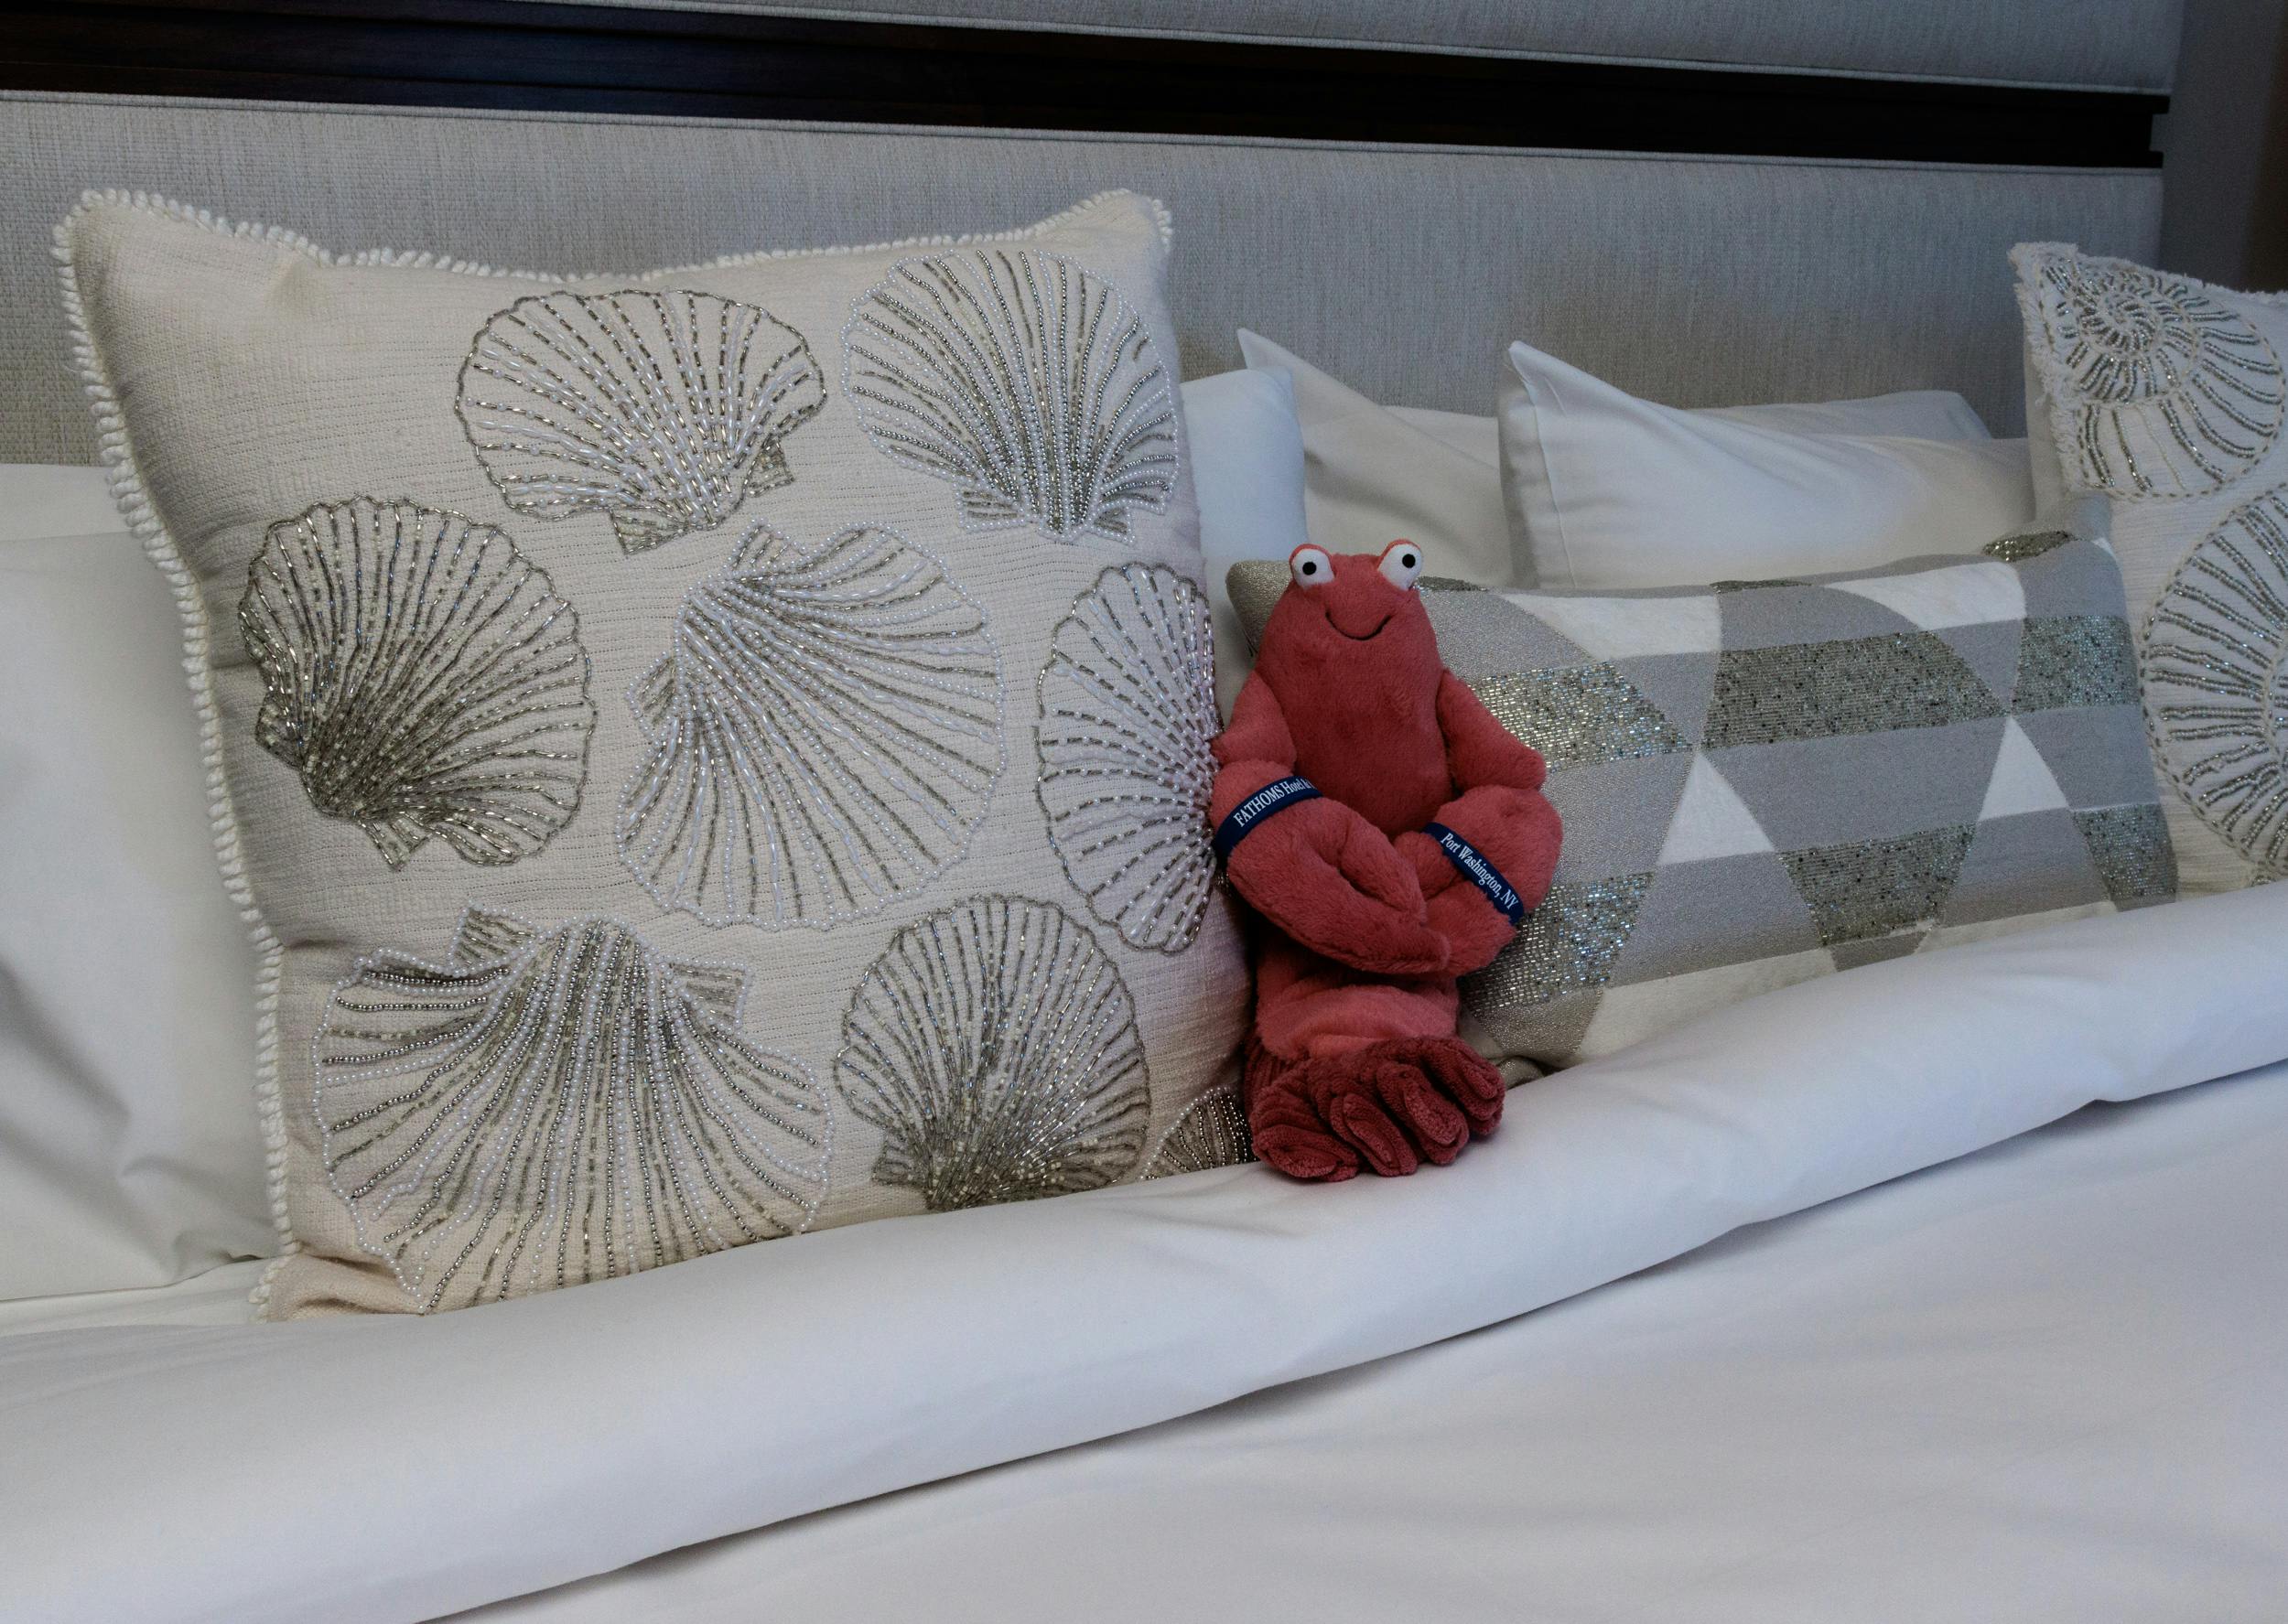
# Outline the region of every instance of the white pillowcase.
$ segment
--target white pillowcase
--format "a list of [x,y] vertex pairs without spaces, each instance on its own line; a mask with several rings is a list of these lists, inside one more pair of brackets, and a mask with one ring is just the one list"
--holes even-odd
[[1953,546],[1972,548],[2025,523],[2035,511],[2025,442],[1991,440],[1960,397],[1930,392],[1821,405],[1688,411],[1647,403],[1521,342],[1510,346],[1499,398],[1502,479],[1509,529],[1528,577],[1543,587],[1607,589],[1667,586],[1860,570]]
[[1226,717],[1250,667],[1247,644],[1225,583],[1231,564],[1248,559],[1283,561],[1310,538],[1305,527],[1305,455],[1290,375],[1283,371],[1241,370],[1185,382],[1182,387],[1183,414],[1191,431],[1194,480],[1201,509],[1201,537],[1211,601],[1218,699]]
[[254,1095],[253,950],[217,873],[190,695],[181,665],[175,609],[165,583],[120,522],[100,469],[0,466],[0,689],[11,701],[0,713],[0,1299],[162,1285],[235,1259],[275,1253]]
[[1394,539],[1408,538],[1426,549],[1430,573],[1491,587],[1532,585],[1531,575],[1518,574],[1522,558],[1512,547],[1503,511],[1497,438],[1493,420],[1446,412],[1382,406],[1267,339],[1243,328],[1236,334],[1249,369],[1283,371],[1291,378],[1294,406],[1305,457],[1305,510],[1310,539],[1333,553],[1378,553]]

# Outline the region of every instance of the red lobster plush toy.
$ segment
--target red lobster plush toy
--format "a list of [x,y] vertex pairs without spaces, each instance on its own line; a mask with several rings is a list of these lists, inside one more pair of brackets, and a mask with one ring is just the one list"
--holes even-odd
[[1499,1123],[1506,1091],[1499,1072],[1456,1036],[1458,976],[1489,963],[1547,889],[1560,847],[1560,818],[1541,792],[1544,761],[1501,726],[1469,688],[1443,668],[1427,613],[1415,589],[1423,556],[1411,543],[1397,542],[1376,558],[1299,547],[1229,726],[1213,746],[1219,766],[1210,808],[1231,883],[1271,928],[1259,933],[1255,1024],[1247,1044],[1246,1100],[1256,1151],[1264,1161],[1297,1178],[1339,1181],[1367,1167],[1381,1176],[1412,1173],[1422,1158],[1443,1165]]

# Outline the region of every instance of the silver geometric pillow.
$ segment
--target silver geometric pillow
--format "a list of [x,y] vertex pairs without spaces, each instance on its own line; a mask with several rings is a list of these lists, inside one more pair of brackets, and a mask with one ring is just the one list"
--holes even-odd
[[[2119,575],[2101,542],[2055,532],[2002,538],[1981,557],[1914,560],[1864,575],[1604,595],[1505,593],[1429,580],[1423,590],[1445,661],[1516,735],[1543,753],[1566,835],[1552,889],[1500,957],[1462,988],[1474,1038],[1495,1055],[1547,1068],[1608,1052],[1705,1010],[1820,973],[2055,920],[2166,900],[2175,890],[2174,857],[2143,736]],[[1244,613],[1266,614],[1284,572],[1241,565],[1232,586]]]

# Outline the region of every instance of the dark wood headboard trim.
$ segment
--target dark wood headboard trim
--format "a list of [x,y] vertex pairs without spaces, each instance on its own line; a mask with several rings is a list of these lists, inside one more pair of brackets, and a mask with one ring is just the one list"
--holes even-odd
[[2164,95],[1465,56],[1412,50],[1290,46],[1027,30],[804,20],[745,14],[469,0],[0,0],[0,89],[421,106],[1495,145],[1646,152],[2080,167],[2154,167],[2152,129]]

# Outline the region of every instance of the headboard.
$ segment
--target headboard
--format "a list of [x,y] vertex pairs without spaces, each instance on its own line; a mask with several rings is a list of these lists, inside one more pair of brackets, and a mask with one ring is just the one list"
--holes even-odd
[[[1233,328],[1253,326],[1382,401],[1487,413],[1502,346],[1520,336],[1648,396],[1684,405],[1956,387],[2002,433],[2022,423],[2016,323],[2004,253],[2015,241],[2051,237],[2149,261],[2158,247],[2162,177],[2142,143],[2174,57],[2175,0],[2104,0],[2091,7],[1966,0],[1901,9],[1807,1],[1784,10],[1804,13],[1792,59],[1754,28],[1716,28],[1717,4],[1382,6],[1361,0],[1285,0],[1249,11],[1269,40],[1207,28],[1208,0],[1164,7],[1171,26],[1108,51],[1104,29],[1128,10],[1095,0],[967,0],[923,24],[785,15],[819,9],[730,3],[712,12],[407,0],[273,0],[236,7],[60,3],[39,15],[80,17],[81,33],[35,28],[1,48],[0,254],[0,461],[93,461],[94,445],[65,356],[48,233],[85,187],[142,188],[348,249],[385,246],[559,271],[636,269],[738,252],[1013,226],[1114,185],[1160,196],[1175,217],[1174,300],[1187,376],[1238,364]],[[764,61],[749,102],[869,115],[868,121],[690,116],[726,93],[678,81],[675,52],[636,50],[628,41],[710,41]],[[517,76],[455,75],[423,40],[448,13],[514,21],[533,41]],[[1102,115],[979,92],[1020,70],[1048,86],[1065,59],[1087,62]],[[303,48],[298,77],[262,58],[295,28],[351,22],[365,42],[353,74]],[[1951,55],[1915,31],[1847,17],[1953,13]],[[1234,89],[1221,98],[1167,91],[1171,60]],[[2024,18],[2038,12],[2076,51],[2043,59]],[[1550,17],[1563,14],[1588,51],[1551,54]],[[1679,19],[1667,42],[1620,22],[1656,11]],[[1598,145],[1668,150],[1563,150],[1548,144],[1578,127]],[[1005,109],[1059,128],[980,130]],[[1928,161],[1962,146],[1969,130],[1990,162]],[[182,95],[186,87],[271,92],[267,100]],[[1146,133],[1160,86],[1174,133]],[[1339,45],[1297,43],[1314,16]],[[1378,84],[1390,92],[1382,114],[1359,115]]]

